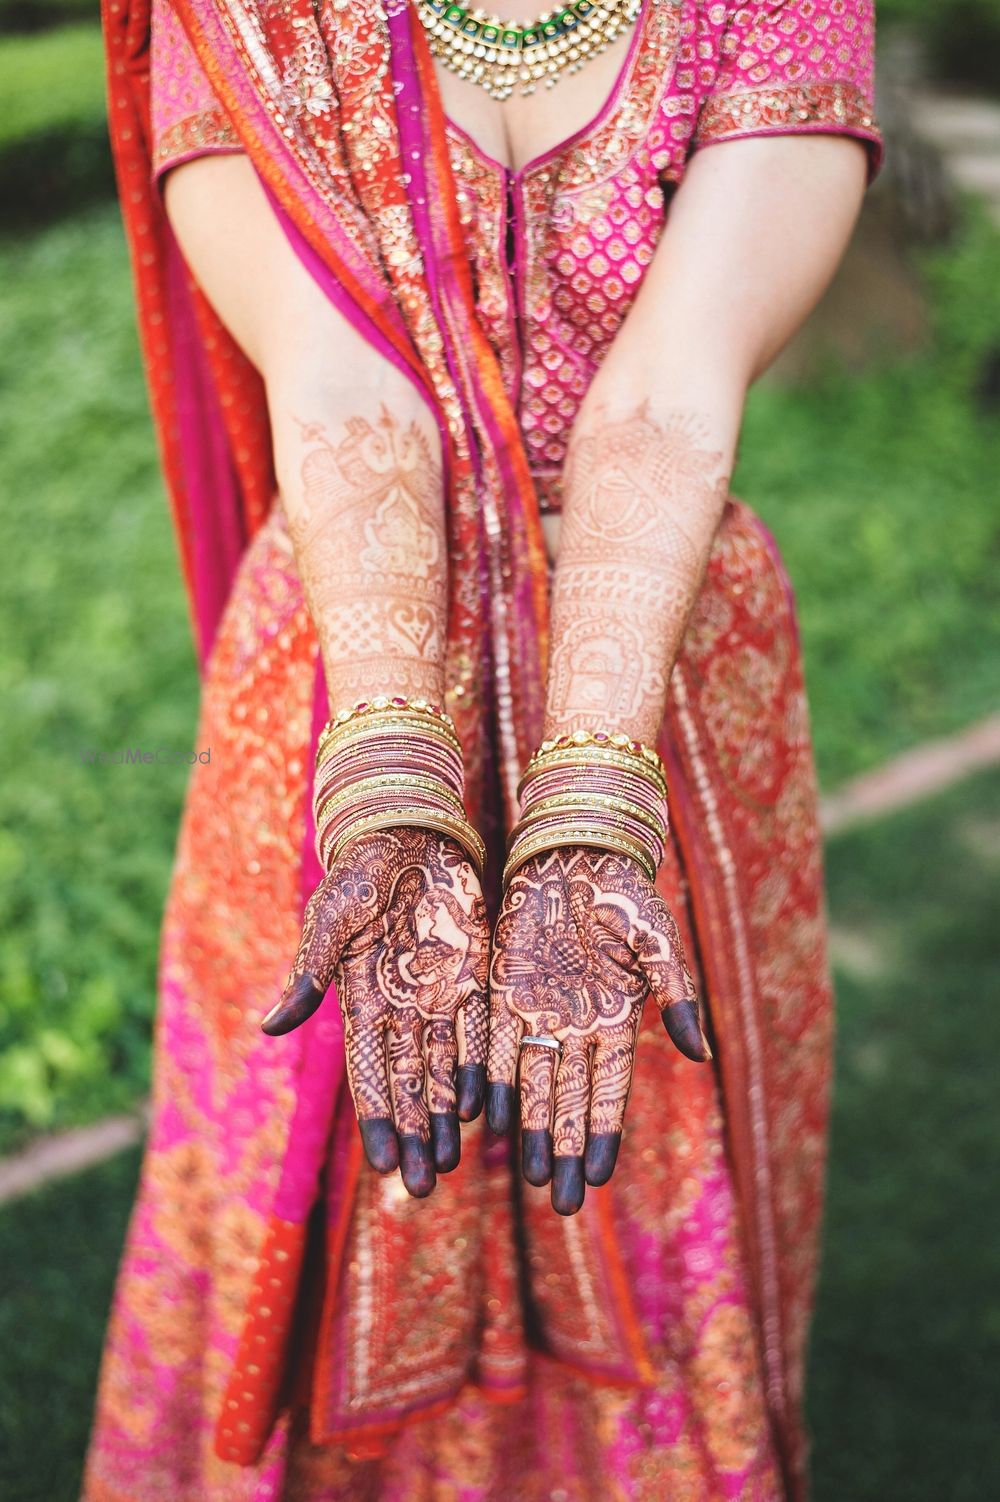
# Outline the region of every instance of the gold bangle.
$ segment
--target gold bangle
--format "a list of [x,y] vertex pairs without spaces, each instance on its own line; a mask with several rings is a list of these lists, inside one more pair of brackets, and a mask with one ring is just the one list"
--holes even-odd
[[317,746],[317,766],[327,758],[332,750],[377,739],[385,734],[404,733],[416,737],[430,737],[454,748],[461,754],[461,744],[453,731],[434,719],[407,718],[403,715],[373,715],[365,721],[352,721],[345,725],[336,725],[324,735]]
[[575,821],[567,824],[554,824],[523,836],[510,850],[508,859],[526,846],[544,846],[547,841],[554,840],[560,845],[585,844],[608,842],[608,847],[622,850],[640,860],[651,876],[655,874],[656,865],[651,851],[639,838],[620,827],[610,827],[606,824],[596,825],[583,825]]
[[519,830],[555,813],[564,812],[571,818],[578,813],[599,812],[606,810],[624,815],[643,825],[662,838],[666,838],[666,824],[662,819],[625,798],[607,794],[580,794],[568,793],[550,796],[531,806],[511,831],[509,842],[513,842]]
[[599,747],[587,748],[577,748],[561,752],[558,757],[551,755],[541,762],[530,761],[518,783],[518,797],[523,797],[524,791],[540,776],[552,770],[585,770],[601,767],[624,772],[641,778],[656,789],[665,799],[668,794],[667,782],[664,775],[650,763],[641,761],[635,756]]
[[363,798],[382,788],[400,788],[437,794],[453,803],[456,809],[464,815],[464,805],[460,796],[446,784],[433,778],[403,773],[378,775],[362,779],[328,796],[316,809],[314,818],[317,828],[328,813],[358,798]]
[[579,730],[543,740],[528,763],[529,768],[534,761],[555,752],[589,747],[612,749],[644,761],[658,772],[666,781],[666,773],[662,759],[654,748],[632,738],[623,732],[607,732]]
[[386,810],[358,821],[339,839],[331,857],[328,869],[333,865],[350,843],[361,835],[388,829],[409,827],[425,829],[451,837],[467,852],[481,877],[485,868],[486,850],[484,842],[468,821],[450,817],[437,811],[420,808]]
[[580,829],[571,827],[557,827],[533,839],[524,839],[511,851],[503,870],[502,885],[505,889],[518,869],[532,856],[568,846],[586,846],[629,856],[637,861],[650,881],[655,881],[656,869],[647,851],[626,837],[612,834],[605,830]]
[[376,716],[366,722],[352,722],[342,727],[336,726],[318,743],[316,762],[317,769],[332,755],[352,748],[357,745],[375,742],[381,734],[401,731],[426,740],[431,739],[446,746],[461,757],[462,751],[458,737],[444,725],[428,718],[421,720],[409,720],[397,715],[393,717]]
[[443,707],[421,697],[379,695],[370,700],[362,700],[350,708],[339,711],[327,721],[319,737],[317,751],[325,744],[326,738],[350,722],[372,716],[381,716],[387,714],[424,716],[436,721],[454,732],[454,721]]
[[404,695],[377,695],[369,700],[358,701],[354,706],[340,710],[327,721],[327,727],[343,725],[349,721],[368,715],[389,710],[396,711],[407,711],[429,715],[453,727],[454,723],[451,716],[443,707],[421,696],[412,697]]

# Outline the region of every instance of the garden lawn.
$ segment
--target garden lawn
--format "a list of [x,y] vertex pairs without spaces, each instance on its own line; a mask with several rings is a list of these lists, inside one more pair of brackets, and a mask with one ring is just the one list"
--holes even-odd
[[14,144],[20,147],[34,135],[85,122],[100,122],[104,114],[104,52],[100,27],[92,21],[56,27],[43,33],[0,38],[0,95],[3,99],[3,109],[0,113],[0,152]]
[[[129,277],[116,208],[110,204],[27,238],[0,241],[0,673],[4,720],[0,776],[0,1151],[34,1131],[75,1123],[125,1105],[146,1087],[158,928],[185,777],[183,766],[86,765],[81,752],[141,746],[186,751],[194,736],[196,684],[187,623],[136,351]],[[1000,423],[975,411],[973,396],[989,348],[1000,348],[1000,236],[974,217],[959,244],[927,268],[938,331],[933,347],[917,360],[859,378],[832,372],[816,386],[760,389],[751,400],[736,487],[775,528],[798,588],[822,779],[827,786],[926,736],[953,729],[1000,705],[1000,612],[998,608]]]
[[1,34],[9,4],[0,0],[0,202],[4,227],[24,229],[69,215],[95,200],[107,200],[113,192],[113,176],[105,117],[104,55],[100,27],[96,22],[97,0],[90,0],[88,21],[20,35]]
[[977,1502],[1000,1496],[1000,1449],[995,1400],[1000,1353],[1000,1293],[995,1270],[1000,1231],[1000,1096],[996,1088],[996,1061],[1000,1054],[1000,1012],[995,1004],[1000,953],[996,898],[1000,885],[1000,770],[994,770],[927,804],[834,840],[827,856],[839,1014],[838,1068],[823,1271],[811,1363],[809,1408],[815,1437],[815,1502]]
[[964,232],[955,247],[925,261],[934,341],[921,356],[861,375],[832,369],[820,382],[792,390],[765,384],[751,392],[734,486],[775,531],[797,591],[821,782],[827,789],[922,739],[957,729],[1000,705],[1000,406],[995,390],[991,409],[980,394],[992,361],[1000,362],[1000,234],[971,208]]
[[81,753],[138,746],[187,752],[193,741],[196,701],[193,655],[136,348],[128,269],[116,209],[110,206],[26,240],[0,242],[0,641],[0,701],[3,705],[0,786],[0,1149],[30,1131],[86,1119],[129,1104],[147,1083],[159,921],[186,773],[185,765],[90,765]]
[[[814,1436],[815,1502],[977,1502],[1000,1495],[1000,1455],[992,1397],[1000,1355],[1000,1300],[995,1277],[995,1250],[1000,1240],[1000,1112],[993,1064],[1000,1050],[1000,1018],[992,1001],[1000,953],[994,898],[1000,879],[1000,772],[993,771],[922,807],[836,839],[827,853],[839,999],[838,1069],[824,1267],[812,1353],[809,1410]],[[135,1155],[128,1156],[0,1211],[0,1265],[7,1269],[0,1318],[0,1495],[22,1502],[71,1502],[76,1496],[103,1321],[135,1176]]]

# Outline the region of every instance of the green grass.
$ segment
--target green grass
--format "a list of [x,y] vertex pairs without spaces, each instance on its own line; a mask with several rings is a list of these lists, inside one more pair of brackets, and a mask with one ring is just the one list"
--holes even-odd
[[104,54],[100,27],[92,22],[61,26],[39,34],[3,37],[0,47],[0,96],[4,104],[0,115],[0,151],[39,132],[93,118],[102,119],[104,111]]
[[[995,1087],[995,1060],[1000,1050],[1000,1017],[992,1004],[1000,955],[994,898],[1000,881],[1000,772],[961,785],[932,804],[838,838],[827,852],[840,1012],[837,1079],[824,1267],[812,1350],[809,1407],[814,1437],[815,1502],[979,1502],[1000,1494],[1000,1459],[993,1394],[1000,1355],[1000,1298],[994,1270],[1000,1239],[1000,1102]],[[0,1264],[6,1269],[0,1331],[0,1495],[24,1502],[71,1502],[82,1458],[105,1311],[135,1177],[135,1154],[0,1210]]]
[[995,1004],[1000,959],[996,899],[1000,883],[1000,772],[990,772],[915,810],[835,840],[828,854],[828,877],[838,960],[839,1046],[824,1266],[811,1366],[810,1407],[815,1436],[816,1502],[977,1502],[1000,1495],[1000,1441],[997,1434],[995,1392],[1000,1353],[1000,1292],[995,1271],[1000,1232],[1000,1099],[996,1087],[996,1060],[1000,1053],[1000,1015]]
[[52,1186],[0,1212],[0,1263],[5,1271],[0,1313],[0,1493],[6,1502],[74,1502],[79,1493],[80,1474],[92,1412],[103,1330],[138,1169],[138,1154],[131,1151],[90,1172]]
[[[116,208],[110,204],[32,236],[0,241],[0,488],[8,499],[0,515],[0,690],[5,708],[0,776],[0,1151],[35,1131],[68,1125],[129,1104],[146,1085],[158,930],[184,782],[183,767],[83,765],[79,751],[139,745],[186,748],[193,737],[196,687],[188,628],[136,352],[130,283]],[[1000,457],[998,422],[976,414],[972,395],[990,340],[1000,346],[1000,236],[974,219],[959,244],[928,267],[938,334],[922,357],[859,379],[831,373],[816,387],[756,392],[748,419],[738,487],[775,527],[798,585],[821,772],[827,786],[905,746],[961,725],[1000,704],[1000,616],[996,586],[1000,525],[994,500]]]
[[798,595],[821,781],[828,787],[921,739],[954,730],[1000,704],[1000,510],[996,503],[1000,456],[1000,410],[983,411],[979,393],[984,366],[1000,349],[1000,234],[972,211],[955,246],[926,259],[932,323],[932,339],[922,355],[861,375],[832,369],[820,382],[794,389],[764,385],[751,394],[734,488],[759,510],[778,537]]
[[27,240],[0,245],[0,488],[6,499],[0,515],[0,697],[4,705],[0,814],[0,1144],[10,1145],[23,1132],[83,1119],[129,1103],[146,1082],[159,922],[185,777],[182,766],[94,766],[81,763],[80,751],[134,745],[187,749],[193,737],[196,687],[188,628],[136,350],[130,285],[117,212],[111,206]]
[[30,228],[65,216],[114,193],[114,181],[105,116],[103,43],[94,3],[88,23],[63,26],[26,35],[0,36],[0,192],[6,228]]

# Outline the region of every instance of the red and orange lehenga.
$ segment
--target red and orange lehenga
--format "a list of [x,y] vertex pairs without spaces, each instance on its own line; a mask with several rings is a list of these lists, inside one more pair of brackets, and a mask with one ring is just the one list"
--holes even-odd
[[831,1025],[814,778],[792,600],[773,542],[747,507],[730,501],[674,677],[661,745],[672,775],[672,844],[659,881],[698,968],[715,1035],[719,1073],[692,1067],[671,1047],[655,1014],[646,1019],[619,1170],[574,1219],[559,1218],[480,1123],[465,1132],[462,1165],[423,1203],[365,1167],[345,1080],[337,1007],[280,1041],[259,1033],[295,950],[302,904],[319,875],[310,851],[308,767],[325,708],[315,641],[275,489],[263,386],[191,283],[162,211],[156,174],[205,150],[246,150],[296,251],[328,296],[429,401],[445,441],[452,580],[448,696],[465,748],[471,814],[498,856],[519,770],[540,735],[546,630],[546,569],[538,510],[556,509],[566,440],[584,392],[634,298],[692,149],[742,135],[805,130],[849,132],[880,150],[871,112],[872,19],[869,0],[797,0],[759,5],[646,0],[614,92],[589,127],[513,174],[444,118],[422,32],[405,0],[156,0],[151,110],[150,0],[104,0],[111,124],[154,410],[205,672],[199,744],[212,750],[190,785],[164,933],[152,1128],[110,1328],[85,1488],[87,1502],[223,1502],[329,1498],[376,1502],[712,1502],[802,1495],[801,1377],[821,1200]]

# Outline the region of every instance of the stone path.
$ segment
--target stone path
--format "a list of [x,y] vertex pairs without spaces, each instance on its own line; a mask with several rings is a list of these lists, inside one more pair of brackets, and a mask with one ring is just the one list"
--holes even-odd
[[922,743],[870,772],[862,774],[822,800],[821,820],[825,835],[832,835],[854,825],[916,803],[956,783],[977,770],[1000,764],[1000,716],[1000,712],[952,736]]
[[0,1162],[0,1206],[49,1182],[97,1165],[141,1141],[146,1125],[145,1108],[140,1108],[133,1114],[106,1118],[87,1127],[41,1138],[20,1152]]
[[[855,779],[822,800],[821,818],[824,831],[829,837],[859,823],[904,808],[954,784],[975,771],[1000,764],[1000,712],[951,737],[928,742]],[[18,1154],[0,1162],[0,1205],[64,1176],[95,1166],[140,1141],[146,1126],[145,1106],[132,1115],[110,1117],[86,1127],[40,1139]]]

